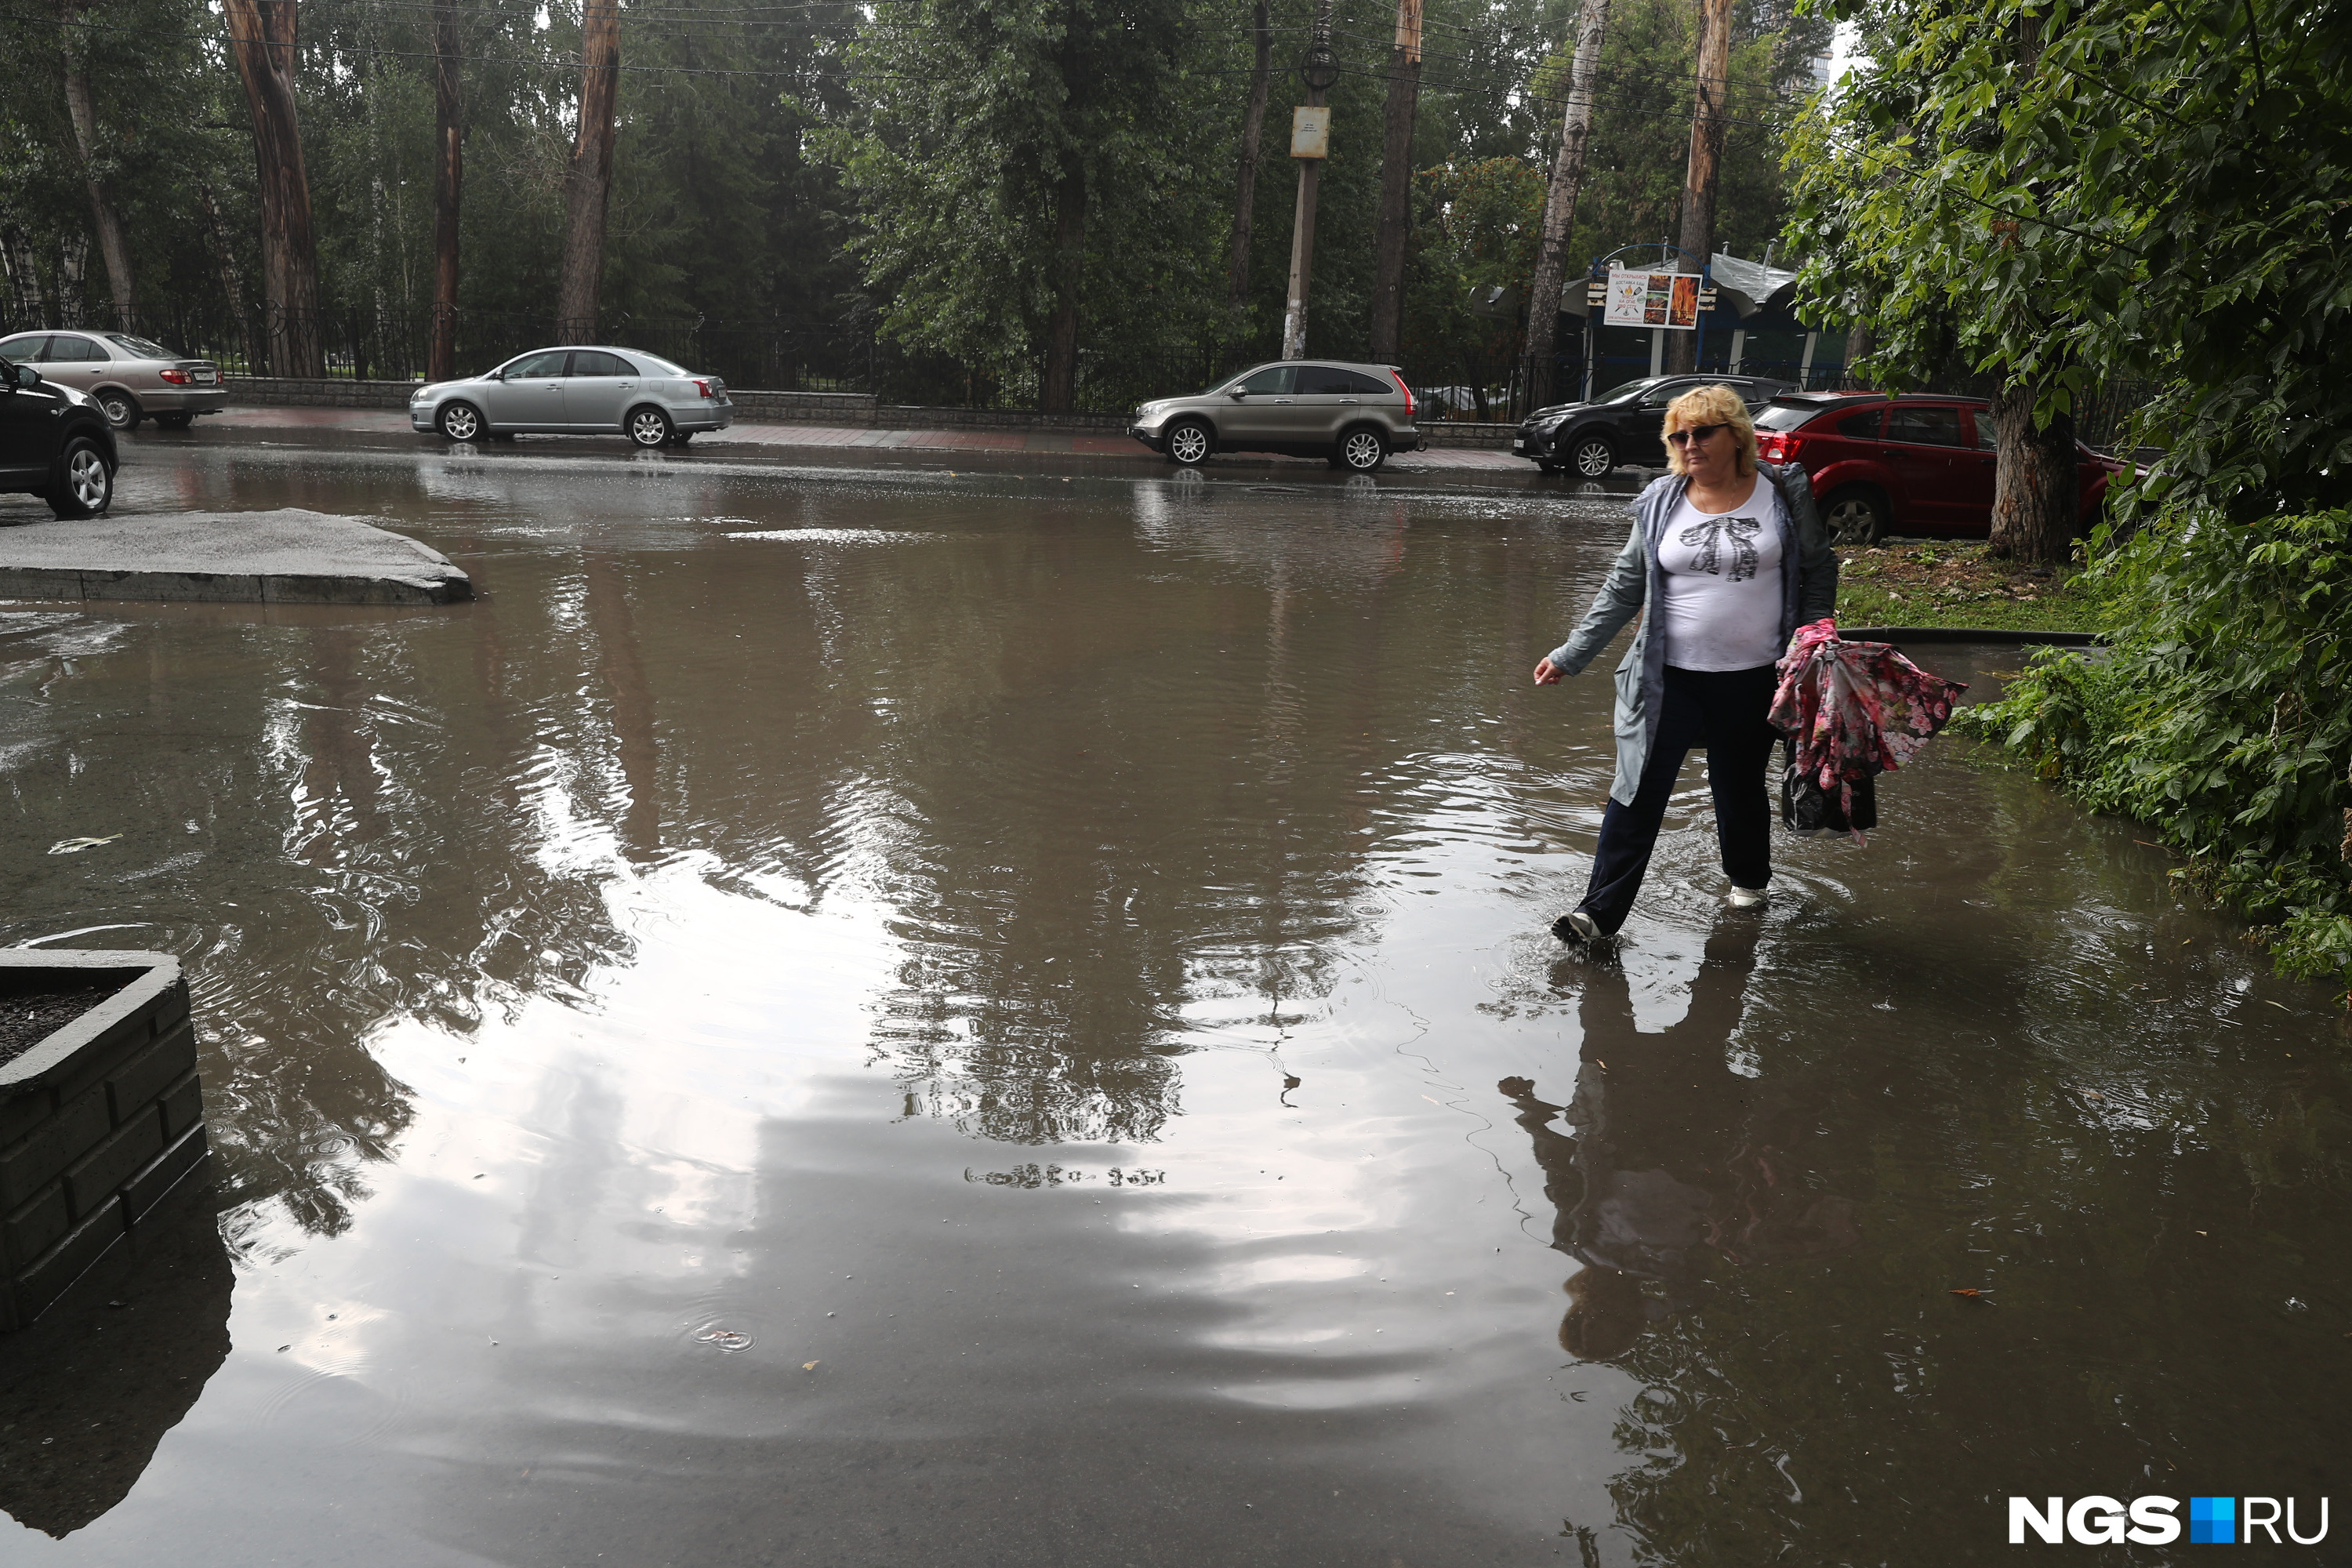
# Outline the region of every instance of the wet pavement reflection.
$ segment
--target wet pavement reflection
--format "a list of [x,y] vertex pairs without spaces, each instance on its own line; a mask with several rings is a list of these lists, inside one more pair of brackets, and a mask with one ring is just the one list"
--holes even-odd
[[[1624,531],[1622,500],[1249,478],[1128,478],[186,445],[125,470],[121,503],[352,511],[420,536],[475,575],[479,599],[435,612],[0,605],[0,850],[16,870],[0,941],[171,949],[195,986],[225,1255],[149,1319],[82,1290],[59,1328],[0,1344],[0,1559],[12,1563],[1363,1564],[1978,1562],[2005,1550],[2007,1495],[2333,1491],[2350,1320],[2343,1039],[2319,990],[2277,981],[2238,928],[2177,898],[2165,855],[1951,742],[1885,787],[1872,846],[1785,840],[1770,907],[1724,910],[1700,772],[1687,771],[1642,906],[1613,961],[1566,955],[1547,928],[1579,891],[1612,762],[1605,679],[1536,691],[1524,670],[1582,607]],[[152,1375],[187,1391],[68,1503],[26,1461],[85,1413],[25,1392],[118,1327],[172,1320]],[[2014,652],[1958,649],[1927,661],[1989,695]]]

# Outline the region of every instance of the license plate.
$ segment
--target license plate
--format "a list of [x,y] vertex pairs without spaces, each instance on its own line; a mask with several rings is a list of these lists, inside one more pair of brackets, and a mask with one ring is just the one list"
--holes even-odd
[[216,383],[217,377],[216,374],[212,372],[198,372],[194,374],[194,382],[198,384],[213,384]]

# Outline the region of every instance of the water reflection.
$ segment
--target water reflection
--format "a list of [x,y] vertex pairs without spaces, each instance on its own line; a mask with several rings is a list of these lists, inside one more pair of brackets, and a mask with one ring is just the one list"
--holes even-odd
[[1580,987],[1581,1056],[1570,1104],[1564,1108],[1538,1100],[1531,1079],[1507,1077],[1497,1085],[1529,1137],[1556,1214],[1552,1245],[1586,1265],[1565,1282],[1571,1303],[1559,1329],[1561,1347],[1579,1359],[1603,1361],[1625,1356],[1647,1327],[1697,1305],[1715,1258],[1745,1266],[1823,1258],[1859,1241],[1853,1200],[1822,1191],[1805,1163],[1812,1121],[1786,1087],[1732,1071],[1730,1058],[1756,963],[1760,924],[1734,918],[1710,931],[1683,1018],[1657,1033],[1640,1031],[1623,967],[1607,959],[1563,959],[1554,982]]
[[100,1518],[130,1494],[164,1435],[182,1421],[229,1352],[233,1275],[205,1168],[201,1167],[28,1329],[0,1336],[0,1511],[52,1537],[63,1538]]

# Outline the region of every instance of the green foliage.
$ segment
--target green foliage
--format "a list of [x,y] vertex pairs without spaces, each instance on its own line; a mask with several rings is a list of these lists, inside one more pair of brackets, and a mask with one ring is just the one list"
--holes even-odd
[[2190,858],[2186,876],[2200,889],[2259,921],[2283,971],[2352,986],[2352,896],[2346,858],[2352,787],[2352,511],[2274,514],[2241,526],[2183,508],[2102,558],[2093,573],[2105,583],[2118,641],[2105,658],[2045,651],[2000,701],[1955,715],[1962,729],[2015,748],[2092,809],[2145,820]]
[[2241,0],[2172,7],[2132,0],[2003,0],[1961,7],[1938,0],[1822,0],[1826,14],[1866,20],[1880,46],[1875,60],[1805,126],[1790,153],[1799,184],[1790,236],[1811,258],[1803,287],[1813,308],[1833,321],[1868,321],[1879,333],[1874,363],[1893,380],[1916,382],[1937,373],[1951,356],[2039,393],[2039,418],[2068,411],[2095,377],[2130,374],[2164,385],[2140,416],[2138,439],[2175,448],[2162,480],[2141,493],[2223,507],[2235,518],[2344,503],[2352,460],[2352,389],[2338,372],[2352,323],[2347,247],[2352,237],[2352,9],[2346,0]]

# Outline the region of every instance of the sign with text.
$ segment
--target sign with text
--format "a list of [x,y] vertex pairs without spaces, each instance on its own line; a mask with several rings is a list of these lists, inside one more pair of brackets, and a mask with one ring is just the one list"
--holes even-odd
[[1702,279],[1696,274],[1657,271],[1632,271],[1613,266],[1610,268],[1603,306],[1603,325],[1695,331],[1701,305],[1700,295]]
[[1327,159],[1328,155],[1328,137],[1331,111],[1328,106],[1301,106],[1294,109],[1290,156],[1299,159]]

